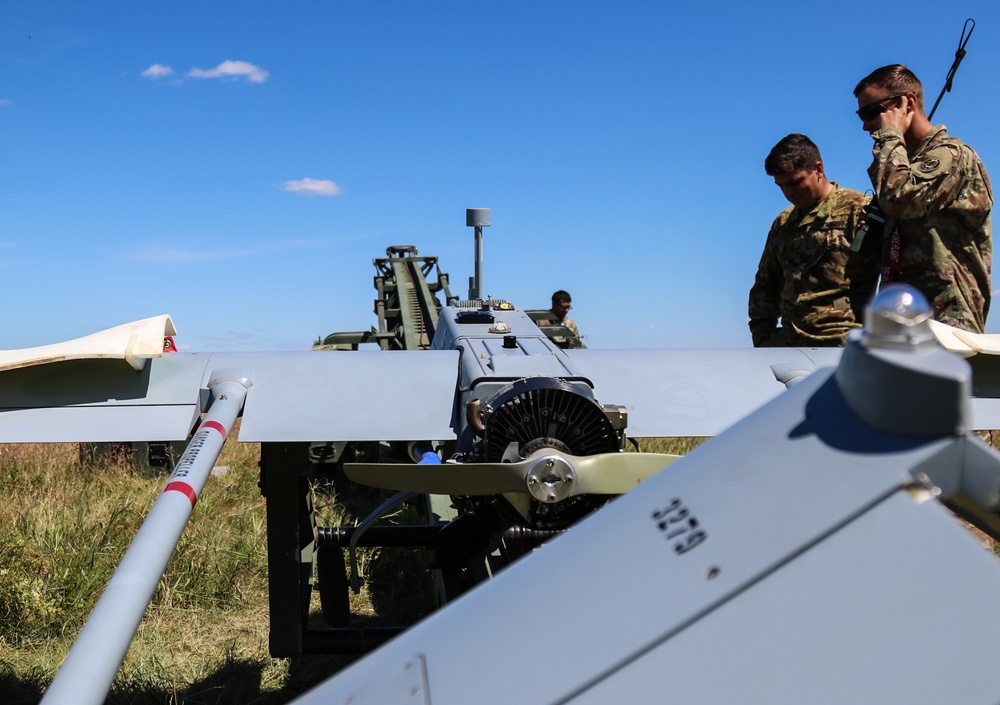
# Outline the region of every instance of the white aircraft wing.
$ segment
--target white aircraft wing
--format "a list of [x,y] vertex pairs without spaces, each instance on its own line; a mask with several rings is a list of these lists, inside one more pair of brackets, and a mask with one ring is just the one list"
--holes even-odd
[[[59,350],[55,361],[35,358],[29,365],[11,364],[0,373],[0,442],[183,440],[188,437],[208,398],[206,386],[214,371],[231,369],[252,379],[240,432],[240,441],[393,440],[447,440],[455,437],[454,424],[460,353],[454,350],[319,354],[311,352],[251,353],[175,353],[158,356],[150,352],[139,370],[106,351],[88,357],[88,347],[71,342],[47,347]],[[638,437],[713,436],[817,369],[838,364],[840,348],[747,349],[569,350],[564,364],[556,367],[547,349],[538,359],[546,363],[546,373],[588,379],[598,400],[627,407],[629,436]],[[967,347],[959,353],[968,357],[974,371],[972,429],[1000,429],[1000,357]],[[27,351],[0,351],[0,359],[23,359],[40,348]]]
[[[816,370],[837,365],[842,353],[841,348],[758,348],[754,349],[582,349],[566,351],[568,359],[594,384],[595,396],[603,401],[623,404],[628,408],[630,435],[638,437],[689,436],[714,436]],[[973,371],[970,429],[1000,429],[1000,335],[972,334],[932,320],[928,324],[942,347],[967,359]]]
[[624,405],[629,410],[628,431],[633,437],[713,436],[785,391],[786,386],[821,368],[837,365],[841,351],[837,348],[776,348],[756,349],[568,350],[567,357],[594,385],[595,396],[600,400]]
[[253,372],[253,385],[248,393],[239,435],[241,442],[338,440],[371,441],[447,440],[455,437],[453,425],[458,359],[457,351],[383,351],[367,353],[340,353],[320,354],[315,352],[214,354],[209,366],[213,369],[238,369]]
[[256,353],[175,353],[152,359],[138,372],[119,360],[76,359],[0,371],[0,442],[54,442],[186,440],[206,401],[209,376],[223,369],[248,378],[254,383],[247,396],[240,433],[240,441],[391,440],[447,439],[454,437],[452,422],[458,353],[451,351],[424,351],[414,354],[395,352],[344,354],[319,354],[310,352]]

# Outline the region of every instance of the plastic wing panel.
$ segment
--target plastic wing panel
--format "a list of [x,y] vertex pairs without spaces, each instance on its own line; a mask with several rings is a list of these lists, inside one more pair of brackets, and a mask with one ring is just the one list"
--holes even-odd
[[252,371],[253,385],[248,393],[239,434],[240,442],[447,440],[456,437],[452,427],[459,358],[457,351],[399,351],[310,353],[306,352],[213,354],[210,366],[212,370],[230,369]]
[[786,390],[786,385],[779,381],[772,366],[784,371],[793,370],[810,373],[821,367],[837,365],[841,349],[818,349],[770,348],[764,349],[573,350],[565,351],[581,373],[593,382],[595,396],[601,403],[625,405],[628,411],[628,434],[633,437],[714,436]]

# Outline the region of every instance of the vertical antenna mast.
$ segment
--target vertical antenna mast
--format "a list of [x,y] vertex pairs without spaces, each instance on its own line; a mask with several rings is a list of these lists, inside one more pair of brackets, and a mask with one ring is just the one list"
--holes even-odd
[[482,298],[482,228],[490,226],[490,208],[468,208],[467,213],[467,226],[475,228],[475,276],[470,279],[469,300],[475,300]]

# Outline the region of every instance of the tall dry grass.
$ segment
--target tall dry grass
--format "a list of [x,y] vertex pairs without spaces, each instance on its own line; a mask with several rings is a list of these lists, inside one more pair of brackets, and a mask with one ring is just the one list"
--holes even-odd
[[[227,443],[218,466],[229,469],[210,477],[126,657],[107,703],[281,703],[302,689],[289,680],[290,664],[267,656],[267,579],[264,503],[258,489],[257,446]],[[166,477],[149,477],[111,460],[81,469],[76,445],[0,445],[0,483],[6,500],[0,504],[0,688],[6,703],[36,703],[57,669],[160,491]]]

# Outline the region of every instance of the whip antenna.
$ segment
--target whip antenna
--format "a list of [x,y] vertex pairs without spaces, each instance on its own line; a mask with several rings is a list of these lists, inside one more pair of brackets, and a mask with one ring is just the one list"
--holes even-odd
[[945,92],[951,92],[954,76],[960,64],[966,53],[965,47],[970,39],[976,23],[974,19],[968,18],[963,26],[962,34],[960,38],[958,50],[956,51],[955,60],[948,73],[946,79],[945,84],[942,90],[928,115],[928,120],[931,120]]

